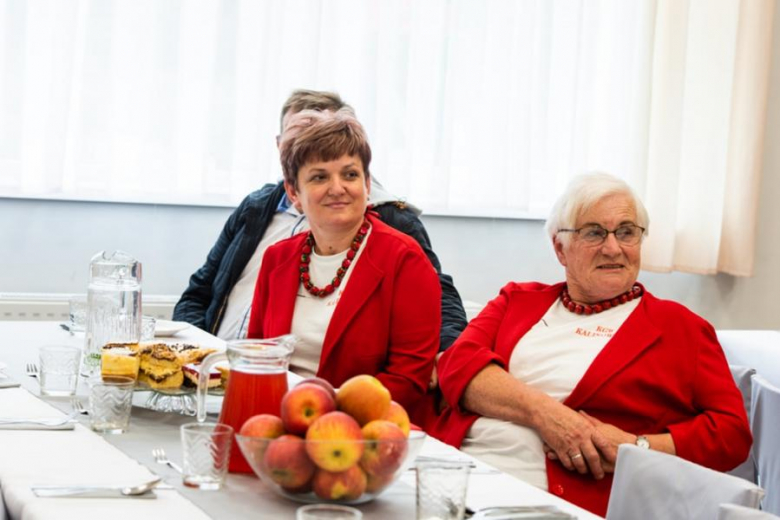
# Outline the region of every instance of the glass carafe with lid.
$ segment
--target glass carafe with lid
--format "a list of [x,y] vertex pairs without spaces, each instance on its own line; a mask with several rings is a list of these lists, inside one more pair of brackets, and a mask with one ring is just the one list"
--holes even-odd
[[137,343],[141,335],[142,316],[141,293],[142,269],[139,261],[126,252],[117,250],[113,252],[100,251],[91,259],[87,300],[87,318],[85,334],[85,347],[82,366],[82,373],[87,376],[92,375],[100,370],[100,359],[101,348],[108,343]]
[[[226,352],[210,354],[201,365],[197,394],[198,398],[198,421],[203,422],[206,418],[206,400],[209,374],[214,364],[227,360],[230,368],[225,394],[218,422],[230,425],[237,434],[247,419],[258,414],[267,414],[280,415],[281,401],[288,389],[287,372],[296,339],[292,334],[280,337],[265,339],[248,339],[228,341]],[[251,473],[252,471],[235,443],[230,456],[229,471],[234,472]]]

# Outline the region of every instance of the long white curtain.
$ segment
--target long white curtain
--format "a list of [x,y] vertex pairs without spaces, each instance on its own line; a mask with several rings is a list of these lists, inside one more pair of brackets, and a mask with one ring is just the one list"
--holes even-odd
[[662,0],[658,2],[655,27],[648,155],[644,194],[653,222],[651,235],[644,248],[643,267],[663,271],[676,270],[706,274],[721,272],[746,276],[752,274],[755,253],[756,227],[772,35],[775,2],[770,0],[717,0],[697,1]]
[[645,246],[644,266],[652,269],[751,274],[753,239],[769,65],[774,0],[0,0],[0,196],[15,196],[233,205],[250,191],[281,176],[275,144],[280,104],[295,87],[336,90],[353,106],[368,129],[374,153],[372,172],[391,190],[433,214],[541,217],[572,174],[590,170],[605,170],[626,178],[644,196],[651,214],[651,235]]

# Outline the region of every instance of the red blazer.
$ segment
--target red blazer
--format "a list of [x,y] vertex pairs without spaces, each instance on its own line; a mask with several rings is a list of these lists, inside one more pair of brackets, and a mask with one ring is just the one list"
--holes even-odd
[[[436,272],[418,244],[411,238],[389,227],[372,216],[368,216],[372,229],[358,262],[352,266],[353,272],[334,312],[325,336],[317,375],[327,380],[337,387],[350,377],[361,374],[375,375],[390,391],[393,398],[411,412],[425,394],[439,344],[441,313],[441,289]],[[267,248],[257,280],[248,330],[248,338],[274,337],[290,333],[297,292],[299,287],[299,261],[306,233],[302,233]]]
[[[597,356],[564,404],[575,410],[583,410],[597,418],[634,434],[671,433],[678,456],[721,472],[731,469],[747,458],[752,440],[740,392],[735,385],[724,355],[711,325],[681,305],[656,298],[645,292],[639,305]],[[434,424],[428,425],[429,433],[454,446],[459,446],[477,416],[457,406],[469,382],[486,365],[493,362],[506,369],[517,342],[540,319],[561,293],[562,285],[525,284],[509,283],[469,325],[452,347],[445,352],[438,364],[440,386],[448,402],[457,405],[446,409]],[[605,516],[612,480],[612,474],[600,481],[566,470],[559,462],[546,459],[549,491],[600,516]]]

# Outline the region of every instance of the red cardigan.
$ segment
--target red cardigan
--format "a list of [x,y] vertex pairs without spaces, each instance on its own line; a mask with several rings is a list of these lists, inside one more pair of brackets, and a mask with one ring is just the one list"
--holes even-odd
[[[740,392],[735,385],[724,355],[711,325],[681,305],[656,298],[645,292],[639,305],[597,356],[564,404],[575,410],[583,410],[595,417],[633,434],[671,433],[678,456],[718,471],[730,470],[747,458],[752,440]],[[440,385],[448,403],[459,403],[470,380],[490,362],[505,368],[517,343],[544,314],[560,295],[563,284],[554,285],[509,283],[470,324],[453,346],[445,352],[438,364]],[[612,480],[611,473],[601,481],[566,470],[559,462],[547,460],[548,491],[601,516],[605,516]],[[477,416],[457,406],[447,408],[435,423],[428,425],[429,433],[458,448]]]
[[[375,375],[390,391],[393,398],[411,412],[425,394],[439,344],[441,313],[441,289],[436,272],[418,244],[411,238],[389,227],[372,216],[368,216],[372,229],[359,259],[352,267],[353,272],[334,312],[325,336],[317,375],[329,381],[337,387],[350,377],[361,374]],[[302,233],[278,243],[266,250],[257,280],[247,336],[253,338],[274,337],[290,333],[297,292],[299,287],[299,261],[306,233]]]

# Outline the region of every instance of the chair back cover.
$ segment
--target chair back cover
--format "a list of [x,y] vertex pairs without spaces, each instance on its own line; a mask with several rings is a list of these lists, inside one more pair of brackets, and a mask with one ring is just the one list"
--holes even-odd
[[[756,373],[755,369],[739,365],[729,365],[731,372],[736,384],[743,396],[743,401],[748,419],[750,420],[751,412],[752,376]],[[731,475],[742,478],[757,484],[757,476],[752,448],[749,455],[744,462],[732,470],[728,472]]]
[[780,515],[780,388],[773,385],[758,374],[752,377],[752,405],[751,430],[753,434],[753,452],[758,474],[758,482],[767,492],[762,505],[762,509],[776,515]]
[[721,504],[719,508],[717,520],[780,520],[780,517],[764,511],[732,504]]
[[711,520],[717,518],[719,505],[723,503],[730,503],[757,508],[763,495],[761,488],[748,481],[709,469],[675,456],[641,448],[624,443],[618,450],[618,456],[607,513],[607,520],[629,519],[634,520]]
[[755,368],[758,374],[774,385],[780,388],[780,331],[774,330],[717,330],[717,336],[729,364]]

